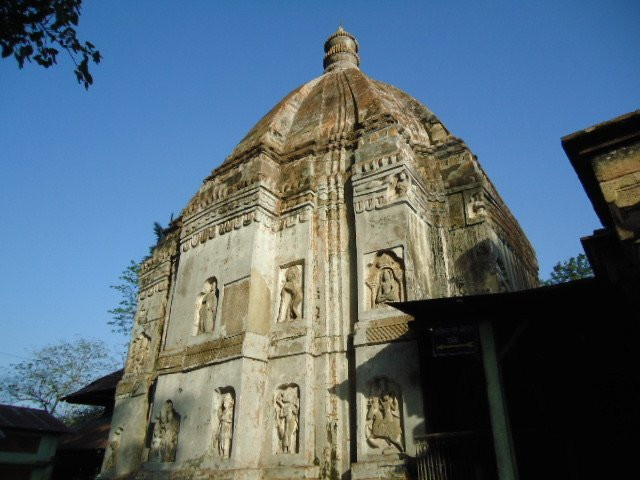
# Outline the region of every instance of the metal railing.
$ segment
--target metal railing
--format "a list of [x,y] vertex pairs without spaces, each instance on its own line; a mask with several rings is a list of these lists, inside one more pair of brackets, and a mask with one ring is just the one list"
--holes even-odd
[[495,476],[495,462],[492,448],[491,437],[484,432],[468,431],[464,432],[436,433],[415,438],[416,450],[416,465],[419,480],[492,480]]

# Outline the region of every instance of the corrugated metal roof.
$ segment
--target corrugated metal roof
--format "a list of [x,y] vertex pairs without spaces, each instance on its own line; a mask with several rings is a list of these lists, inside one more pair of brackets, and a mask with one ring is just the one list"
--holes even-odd
[[46,411],[32,408],[0,404],[0,428],[7,428],[42,432],[59,433],[68,433],[72,431],[60,421]]

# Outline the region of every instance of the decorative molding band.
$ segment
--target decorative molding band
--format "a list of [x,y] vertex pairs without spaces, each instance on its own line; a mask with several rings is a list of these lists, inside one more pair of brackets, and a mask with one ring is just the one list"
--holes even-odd
[[191,345],[179,352],[159,355],[157,364],[161,374],[172,373],[178,371],[182,371],[217,361],[239,356],[242,354],[242,347],[245,336],[244,333],[230,337],[218,339],[195,345]]
[[164,292],[168,289],[169,281],[168,277],[163,279],[160,279],[155,283],[153,285],[149,285],[141,286],[139,296],[139,300],[149,297],[153,296],[155,293]]
[[412,317],[406,315],[396,317],[374,320],[370,322],[366,329],[366,339],[368,343],[386,343],[407,337],[409,332],[408,322],[412,320]]
[[379,158],[374,159],[360,162],[353,165],[352,170],[355,178],[356,177],[361,174],[366,174],[387,167],[392,166],[402,161],[402,158],[397,154],[393,154],[395,155],[386,156]]
[[174,240],[168,241],[154,250],[153,256],[141,264],[140,271],[140,275],[143,276],[147,274],[152,270],[156,268],[165,262],[169,262],[174,254],[177,253],[177,249],[178,243]]
[[299,223],[304,223],[310,220],[313,207],[305,206],[294,211],[285,216],[271,221],[271,227],[272,231],[277,232],[294,226]]
[[242,346],[244,339],[245,333],[231,337],[219,339],[197,345],[188,346],[184,354],[183,368],[189,368],[225,358],[242,355]]
[[242,165],[238,165],[223,173],[214,171],[205,183],[183,211],[183,216],[186,221],[190,222],[205,211],[210,209],[216,203],[222,205],[230,203],[229,199],[237,194],[244,195],[261,187],[269,189],[275,189],[277,172],[267,164],[273,161],[266,156],[258,155]]
[[158,370],[164,371],[167,370],[177,371],[181,370],[183,359],[183,352],[177,352],[179,353],[166,354],[162,354],[158,357],[157,364]]
[[147,392],[153,380],[153,376],[147,373],[143,374],[137,374],[125,373],[121,381],[116,385],[116,396],[136,396]]
[[189,237],[184,237],[182,245],[181,252],[186,252],[190,249],[203,244],[219,235],[223,235],[230,232],[251,224],[255,222],[260,222],[265,215],[257,209],[222,222],[205,228],[195,233]]

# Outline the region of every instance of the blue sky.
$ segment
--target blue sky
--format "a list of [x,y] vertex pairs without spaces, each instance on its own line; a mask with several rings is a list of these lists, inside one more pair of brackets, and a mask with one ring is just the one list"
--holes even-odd
[[581,253],[579,239],[600,226],[560,144],[560,137],[640,107],[640,5],[637,1],[425,2],[315,2],[87,1],[80,22],[80,36],[95,43],[105,60],[92,68],[96,84],[87,92],[75,82],[71,64],[63,56],[58,66],[47,71],[31,64],[19,71],[13,59],[0,59],[0,195],[2,234],[0,238],[0,365],[5,365],[27,355],[29,348],[77,335],[104,339],[114,346],[123,340],[109,331],[107,310],[117,304],[117,294],[110,289],[129,260],[143,258],[153,239],[153,221],[166,223],[171,213],[178,214],[211,170],[220,164],[252,126],[288,92],[322,73],[323,42],[340,22],[360,40],[363,71],[372,77],[396,85],[426,104],[454,134],[466,140],[537,249],[543,278],[557,261]]

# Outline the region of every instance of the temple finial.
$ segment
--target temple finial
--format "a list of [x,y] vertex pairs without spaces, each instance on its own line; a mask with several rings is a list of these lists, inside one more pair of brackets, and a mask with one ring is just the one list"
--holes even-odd
[[338,30],[326,40],[324,47],[325,54],[323,64],[326,73],[336,69],[357,68],[361,62],[358,54],[359,50],[359,43],[353,35],[344,30],[341,19],[340,19]]

